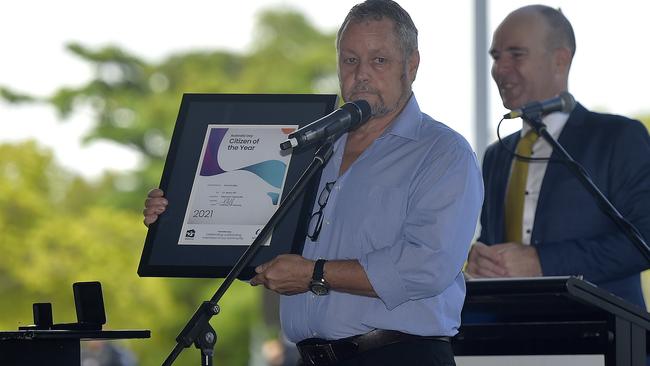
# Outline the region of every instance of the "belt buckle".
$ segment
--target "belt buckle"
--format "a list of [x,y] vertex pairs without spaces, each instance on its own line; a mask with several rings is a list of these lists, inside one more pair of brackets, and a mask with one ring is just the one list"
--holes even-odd
[[304,362],[312,366],[326,366],[331,365],[339,361],[335,353],[331,344],[314,344],[312,345],[304,345],[300,348],[300,352]]

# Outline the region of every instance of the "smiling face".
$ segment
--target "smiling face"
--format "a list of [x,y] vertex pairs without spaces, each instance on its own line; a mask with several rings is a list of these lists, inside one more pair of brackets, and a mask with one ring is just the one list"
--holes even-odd
[[547,23],[540,14],[529,11],[517,11],[510,14],[501,24],[494,33],[490,53],[493,59],[492,76],[499,90],[504,106],[509,109],[515,109],[533,101],[539,101],[554,97],[567,89],[569,57],[567,65],[568,50],[564,48],[550,50],[548,45],[549,29]]
[[411,94],[411,85],[415,77],[419,61],[419,54],[415,50],[405,61],[405,56],[394,30],[394,22],[384,17],[380,20],[366,20],[348,23],[341,34],[338,53],[338,69],[341,92],[345,101],[352,101],[362,99],[368,101],[371,106],[373,118],[396,115],[403,108]]

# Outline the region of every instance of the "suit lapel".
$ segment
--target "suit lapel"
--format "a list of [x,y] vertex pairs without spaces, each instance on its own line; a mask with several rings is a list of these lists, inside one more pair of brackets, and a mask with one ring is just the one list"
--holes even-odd
[[495,227],[499,229],[496,233],[496,242],[500,243],[505,241],[505,195],[513,159],[512,152],[516,151],[516,146],[520,138],[520,132],[518,132],[506,137],[502,140],[505,147],[500,146],[498,150],[499,157],[495,160],[498,165],[493,169],[496,173],[495,180],[495,185],[496,189],[495,196],[497,199],[496,209],[493,216],[499,219],[499,221]]
[[[553,203],[552,192],[554,187],[560,178],[562,174],[566,174],[567,167],[562,163],[558,162],[549,162],[540,189],[531,239],[531,244],[535,245],[539,242],[543,241],[543,235],[541,232],[545,226],[544,224],[546,219],[544,213],[549,213],[548,205]],[[558,139],[559,144],[572,156],[574,152],[581,147],[580,141],[588,112],[582,105],[578,103],[570,115]],[[554,150],[551,156],[552,159],[560,159],[559,153]]]

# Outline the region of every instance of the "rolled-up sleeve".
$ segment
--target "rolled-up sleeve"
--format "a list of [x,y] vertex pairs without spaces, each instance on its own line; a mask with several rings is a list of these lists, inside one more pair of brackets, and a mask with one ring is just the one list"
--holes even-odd
[[[389,310],[407,301],[436,296],[450,286],[460,273],[474,235],[483,199],[483,185],[476,157],[467,144],[453,139],[446,147],[432,146],[413,175],[408,189],[405,211],[398,237],[395,242],[384,245],[366,245],[366,247],[379,249],[370,251],[359,259],[375,291]],[[387,237],[382,240],[395,240],[395,238]],[[396,206],[393,210],[400,211]]]

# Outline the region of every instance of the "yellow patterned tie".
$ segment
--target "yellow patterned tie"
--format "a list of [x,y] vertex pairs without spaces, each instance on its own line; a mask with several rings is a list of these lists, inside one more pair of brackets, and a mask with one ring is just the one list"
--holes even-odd
[[[505,215],[506,241],[521,243],[522,241],[523,214],[525,193],[529,162],[516,158],[513,164],[505,200]],[[516,154],[526,157],[531,157],[533,144],[537,140],[538,134],[533,130],[531,130],[517,143]]]

